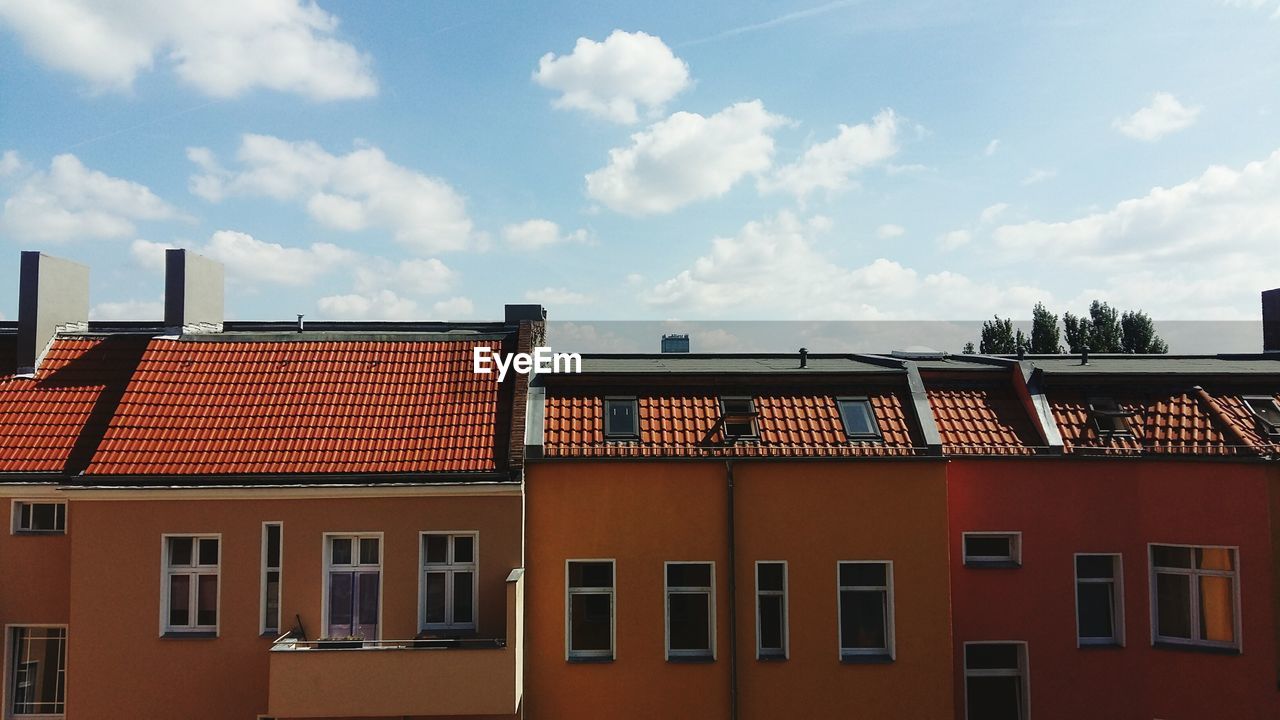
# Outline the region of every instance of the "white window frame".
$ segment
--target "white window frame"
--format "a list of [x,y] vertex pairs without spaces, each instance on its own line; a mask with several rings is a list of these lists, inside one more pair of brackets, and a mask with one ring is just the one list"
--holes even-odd
[[[971,531],[962,533],[962,562],[965,567],[990,568],[1006,568],[1021,567],[1023,555],[1022,531]],[[971,556],[967,554],[967,540],[972,537],[979,538],[1008,538],[1010,543],[1010,556]]]
[[[603,433],[606,440],[634,440],[639,437],[638,396],[609,395],[604,398],[603,405],[604,416]],[[609,433],[609,409],[610,403],[624,402],[631,404],[635,431],[631,433]]]
[[[1171,645],[1220,649],[1238,652],[1243,651],[1240,588],[1240,559],[1239,546],[1154,542],[1147,545],[1149,597],[1151,640],[1152,645]],[[1189,576],[1191,589],[1189,597],[1190,609],[1189,617],[1192,639],[1161,636],[1158,632],[1157,568],[1154,562],[1154,549],[1158,547],[1190,548],[1192,568],[1171,568],[1160,566],[1159,573]],[[1232,583],[1233,643],[1200,639],[1194,637],[1200,633],[1199,584],[1198,579],[1202,576],[1231,577]],[[1201,569],[1195,568],[1195,553],[1197,549],[1227,550],[1231,552],[1234,570],[1229,571]]]
[[[284,623],[283,616],[283,576],[284,550],[283,521],[266,521],[262,523],[261,546],[261,563],[259,608],[260,614],[260,634],[265,635],[269,633],[279,634]],[[274,571],[278,573],[277,588],[277,626],[273,628],[267,626],[266,608],[268,581],[268,572]],[[277,527],[279,534],[279,549],[278,566],[268,566],[268,527]]]
[[[667,660],[717,660],[717,652],[716,567],[715,561],[690,560],[688,561],[664,561],[663,568],[664,600],[664,638],[665,656]],[[708,609],[709,647],[705,650],[675,650],[671,649],[670,624],[670,599],[673,594],[692,594],[705,593],[708,597]],[[672,565],[706,565],[709,571],[709,586],[672,586],[668,584],[668,568]]]
[[[329,625],[329,572],[336,567],[343,568],[351,567],[355,572],[359,567],[369,568],[373,566],[360,564],[334,566],[331,561],[331,540],[337,538],[348,538],[357,540],[365,538],[377,538],[379,542],[379,554],[377,567],[379,579],[377,637],[365,640],[380,641],[384,630],[384,597],[386,544],[383,532],[351,531],[349,532],[326,532],[322,534],[322,590],[321,637],[327,636]],[[359,554],[358,542],[353,545],[353,559],[358,560]]]
[[[565,584],[565,661],[614,661],[617,655],[616,632],[617,606],[617,564],[615,558],[567,558],[565,562],[564,570]],[[610,646],[608,650],[573,650],[571,646],[572,622],[572,597],[576,594],[608,594],[610,603]],[[570,585],[570,565],[574,563],[608,563],[611,568],[611,584],[608,588],[592,587],[583,587],[575,588]]]
[[[221,533],[163,533],[161,537],[161,570],[160,635],[208,634],[212,633],[214,637],[220,637],[220,625],[223,618],[221,596],[223,585],[221,581],[221,568],[225,549]],[[190,602],[189,606],[190,618],[198,621],[198,576],[209,574],[210,566],[199,565],[199,540],[214,539],[218,544],[218,562],[212,569],[217,581],[217,595],[215,603],[216,622],[213,626],[193,624],[186,626],[174,626],[169,624],[169,599],[170,578],[175,575],[188,575],[193,579],[189,584]],[[171,538],[191,538],[193,543],[192,554],[194,565],[176,571],[169,563],[168,545]]]
[[730,396],[720,396],[719,401],[719,408],[722,421],[728,414],[726,410],[726,404],[732,402],[748,402],[748,412],[751,416],[748,422],[750,428],[748,433],[737,435],[729,435],[728,430],[728,422],[722,422],[721,433],[725,438],[756,439],[760,438],[759,415],[759,410],[754,396],[746,395],[734,395]]
[[[1020,677],[1022,681],[1022,720],[1029,720],[1031,707],[1030,696],[1029,648],[1027,641],[1003,640],[992,640],[990,641],[967,641],[963,643],[961,661],[962,665],[964,688],[964,718],[968,720],[968,677]],[[967,663],[967,648],[971,645],[1018,645],[1018,669],[1014,671],[1002,669],[985,669],[969,670]]]
[[[789,616],[790,611],[789,592],[789,566],[786,560],[757,560],[754,565],[755,597],[756,660],[784,660],[789,659]],[[782,606],[782,623],[780,637],[782,646],[780,651],[762,648],[761,605],[762,596],[775,596],[781,598]],[[782,591],[762,590],[759,583],[759,571],[760,565],[778,564],[782,566]]]
[[[479,631],[479,532],[475,530],[443,531],[432,530],[419,532],[419,597],[418,620],[419,632],[430,630],[463,631]],[[445,572],[445,603],[446,623],[426,623],[426,577],[429,572]],[[470,572],[472,576],[472,621],[464,623],[454,622],[454,599],[455,577],[456,572]],[[447,538],[447,563],[428,563],[426,555],[426,540],[427,536],[443,536]],[[454,540],[458,537],[469,537],[472,542],[472,562],[459,564],[454,562]]]
[[[1075,609],[1077,647],[1097,646],[1112,647],[1125,647],[1123,560],[1122,553],[1102,552],[1080,552],[1074,554],[1072,562],[1074,579],[1073,594]],[[1113,638],[1086,638],[1081,635],[1079,597],[1079,585],[1083,584],[1112,584],[1112,618]],[[1080,578],[1078,574],[1078,558],[1093,556],[1112,558],[1112,576],[1111,580],[1095,578]]]
[[67,695],[67,668],[62,669],[62,685],[64,705],[64,713],[27,713],[13,714],[11,705],[15,695],[14,685],[18,659],[14,652],[14,635],[17,630],[44,629],[61,629],[65,632],[63,652],[64,662],[68,660],[69,642],[69,626],[65,624],[27,623],[11,623],[4,625],[3,634],[4,650],[0,657],[4,659],[4,677],[0,687],[0,717],[21,720],[27,719],[56,720],[65,717],[65,706]]
[[[31,498],[14,498],[11,502],[11,535],[66,535],[69,523],[69,504],[66,500]],[[59,529],[48,530],[21,528],[21,509],[22,505],[53,505],[62,507],[63,519],[63,527]]]
[[[894,565],[892,560],[839,560],[836,569],[836,586],[837,644],[840,660],[856,660],[866,658],[886,658],[891,661],[896,660],[896,644],[894,582]],[[843,614],[841,610],[841,596],[844,591],[869,591],[885,591],[885,648],[843,648]],[[845,564],[856,565],[880,564],[885,566],[886,586],[841,585],[840,569]]]

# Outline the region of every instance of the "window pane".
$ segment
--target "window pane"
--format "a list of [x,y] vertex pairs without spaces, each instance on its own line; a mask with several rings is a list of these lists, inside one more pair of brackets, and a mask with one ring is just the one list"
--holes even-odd
[[669,596],[669,615],[670,649],[675,650],[710,650],[709,596],[705,593],[674,593]]
[[887,586],[887,566],[883,563],[841,563],[839,570],[841,586]]
[[887,647],[886,634],[885,591],[841,591],[840,596],[841,628],[841,647],[849,649],[874,649]]
[[446,622],[446,593],[445,584],[446,572],[428,572],[426,576],[426,586],[424,595],[425,615],[425,622],[434,624]]
[[218,579],[216,575],[199,575],[198,579],[197,596],[197,624],[203,626],[212,626],[217,624],[217,609]]
[[168,624],[173,627],[190,625],[189,615],[190,597],[190,575],[170,575],[169,590],[169,617]]
[[606,435],[636,435],[636,400],[606,400]]
[[1114,557],[1110,555],[1081,555],[1076,557],[1076,569],[1078,578],[1114,578]]
[[13,628],[13,662],[10,686],[12,693],[10,712],[17,714],[62,714],[65,710],[66,630],[61,628]]
[[758,589],[764,591],[782,591],[784,588],[784,563],[772,562],[774,563],[761,563],[757,564],[757,579]]
[[1199,580],[1200,602],[1200,631],[1202,639],[1211,641],[1234,642],[1234,603],[1232,579],[1228,577],[1214,576],[1201,576]]
[[55,529],[65,531],[66,527],[66,503],[55,504],[56,512]]
[[783,596],[777,595],[764,595],[759,597],[760,627],[760,646],[762,650],[782,650],[782,630],[785,620]]
[[1234,554],[1230,548],[1195,548],[1196,566],[1201,569],[1228,571],[1234,569]]
[[611,650],[611,597],[607,594],[599,594],[575,594],[570,597],[571,626],[570,631],[570,646],[572,650]]
[[280,568],[280,553],[281,527],[278,525],[268,525],[266,529],[267,535],[267,567]]
[[280,616],[279,598],[280,594],[280,572],[273,570],[266,573],[267,578],[264,603],[265,629],[270,630],[278,630],[280,626],[279,620]]
[[1077,589],[1077,598],[1079,618],[1079,632],[1081,638],[1114,638],[1113,620],[1114,616],[1114,588],[1112,583],[1106,583],[1079,583]]
[[212,566],[218,564],[218,539],[201,539],[199,542],[199,564]]
[[[339,634],[349,634],[353,618],[353,589],[354,577],[352,572],[335,572],[330,574],[329,585],[329,623],[330,627],[339,626],[346,629]],[[334,634],[335,631],[331,629],[330,634]]]
[[1165,637],[1191,639],[1191,626],[1190,615],[1191,603],[1190,596],[1191,588],[1189,576],[1157,573],[1157,634]]
[[49,531],[56,529],[56,518],[55,505],[48,503],[32,504],[32,514],[31,529]]
[[19,527],[22,529],[32,529],[32,506],[28,503],[19,503],[19,516],[20,514]]
[[970,677],[966,679],[966,687],[967,717],[971,720],[1023,720],[1022,709],[1022,678],[1014,677]]
[[376,538],[362,538],[360,541],[360,564],[375,565],[379,563],[379,540]]
[[193,550],[193,539],[189,537],[172,537],[168,539],[169,545],[169,562],[171,566],[188,566],[192,565]]
[[331,563],[337,565],[348,565],[352,564],[352,549],[351,545],[352,541],[350,538],[331,538]]
[[427,535],[425,538],[425,554],[427,563],[438,563],[443,564],[448,562],[448,535]]
[[454,576],[454,593],[453,606],[454,614],[453,623],[473,623],[473,574],[469,572],[456,572]]
[[1012,558],[1012,538],[1005,536],[965,536],[964,541],[964,553],[966,557]]
[[852,401],[841,401],[840,406],[840,411],[847,434],[851,436],[856,435],[873,435],[878,433],[871,410],[869,401],[863,400],[854,400]]
[[711,583],[711,566],[703,563],[673,563],[667,565],[667,586],[696,587],[709,587]]
[[358,573],[358,583],[359,625],[376,625],[378,621],[379,599],[379,573]]
[[454,563],[470,563],[474,561],[473,552],[474,538],[470,536],[458,536],[454,538]]
[[613,587],[613,570],[612,563],[606,562],[570,562],[569,567],[569,586],[574,587]]
[[1000,643],[983,643],[965,645],[965,669],[970,670],[998,669],[1011,670],[1017,670],[1019,666],[1018,653],[1019,648],[1016,644]]
[[1185,547],[1159,546],[1152,546],[1153,564],[1159,567],[1186,568],[1191,568],[1191,548]]

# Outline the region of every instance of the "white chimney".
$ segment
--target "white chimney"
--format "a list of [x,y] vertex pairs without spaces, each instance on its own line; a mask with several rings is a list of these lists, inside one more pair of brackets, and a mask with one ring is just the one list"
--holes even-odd
[[220,263],[184,249],[166,249],[165,309],[164,323],[168,332],[176,334],[216,333],[222,331],[224,316],[224,270]]
[[89,268],[81,264],[33,251],[23,251],[21,255],[16,370],[19,375],[33,375],[57,334],[61,332],[83,332],[88,330],[89,296]]

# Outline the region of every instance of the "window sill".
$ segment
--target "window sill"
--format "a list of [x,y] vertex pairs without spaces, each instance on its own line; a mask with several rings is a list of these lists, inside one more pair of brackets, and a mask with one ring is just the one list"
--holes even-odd
[[25,530],[19,529],[12,532],[13,535],[18,536],[59,536],[66,535],[66,530],[39,530],[31,529]]
[[761,662],[776,663],[785,661],[788,659],[786,655],[778,653],[780,654],[758,654],[756,659]]
[[668,663],[691,664],[704,664],[713,663],[717,660],[712,655],[678,655],[672,656],[670,655],[666,658]]
[[1078,650],[1119,650],[1124,649],[1124,645],[1118,642],[1084,642],[1078,640]]
[[1021,568],[1022,563],[1017,561],[991,561],[965,560],[963,564],[965,568],[988,569],[1014,569]]
[[894,658],[890,655],[886,653],[870,654],[842,653],[840,659],[841,664],[888,664],[894,662]]
[[167,631],[161,634],[161,639],[216,639],[219,634],[215,631]]
[[1164,650],[1183,651],[1216,655],[1237,656],[1242,654],[1238,648],[1212,646],[1195,644],[1160,641],[1152,642],[1152,648]]
[[614,662],[614,656],[571,656],[567,658],[567,662],[573,664],[606,664]]

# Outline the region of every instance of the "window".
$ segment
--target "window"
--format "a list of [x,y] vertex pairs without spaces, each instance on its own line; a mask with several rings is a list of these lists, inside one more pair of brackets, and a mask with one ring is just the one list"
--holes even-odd
[[327,606],[325,634],[332,639],[356,638],[373,641],[379,637],[381,570],[380,535],[325,535],[327,568],[326,599]]
[[1272,396],[1248,396],[1243,398],[1249,408],[1254,415],[1260,429],[1272,439],[1280,441],[1280,406]]
[[1078,645],[1123,645],[1123,590],[1121,566],[1121,556],[1117,554],[1076,554],[1075,560],[1077,627]]
[[969,532],[962,535],[964,565],[972,567],[1019,567],[1021,563],[1021,533],[1013,532]]
[[261,634],[278,633],[280,629],[281,568],[282,564],[282,524],[278,522],[263,523],[262,554],[261,601]]
[[620,397],[616,398],[606,398],[604,402],[605,414],[605,437],[610,439],[625,438],[634,438],[638,436],[638,406],[637,399],[633,397]]
[[423,584],[422,588],[423,606],[420,624],[422,629],[468,630],[476,628],[475,614],[477,593],[477,551],[478,537],[476,533],[423,533],[422,538],[423,568]]
[[571,660],[612,660],[614,656],[614,562],[609,560],[575,561],[567,561],[566,636],[567,658]]
[[216,633],[218,625],[219,578],[220,573],[219,536],[166,535],[164,539],[165,564],[164,619],[164,633]]
[[14,501],[13,506],[12,533],[17,534],[61,534],[66,532],[66,502],[42,502]]
[[875,659],[892,659],[894,654],[892,580],[892,564],[888,562],[874,562],[857,561],[838,563],[838,596],[840,653],[843,660],[870,658]]
[[14,717],[61,715],[65,713],[66,661],[67,628],[63,627],[13,627],[11,631],[11,664],[9,713]]
[[665,566],[666,624],[666,647],[668,660],[685,659],[715,659],[714,580],[714,562],[666,562]]
[[753,437],[757,435],[755,422],[756,412],[753,399],[748,397],[727,397],[721,399],[721,409],[724,434],[726,438]]
[[1153,642],[1235,649],[1239,648],[1238,607],[1238,577],[1236,551],[1233,547],[1150,545],[1152,580]]
[[756,563],[757,659],[786,659],[788,644],[786,589],[787,591],[787,564],[783,562],[771,562],[761,561]]
[[1029,713],[1029,697],[1026,642],[968,642],[964,646],[966,720],[1027,720]]
[[1109,397],[1090,397],[1088,401],[1089,412],[1100,436],[1126,436],[1131,435],[1128,419],[1133,413],[1121,409],[1115,400]]
[[847,436],[850,440],[881,440],[881,434],[869,398],[840,398],[838,402],[839,413]]

